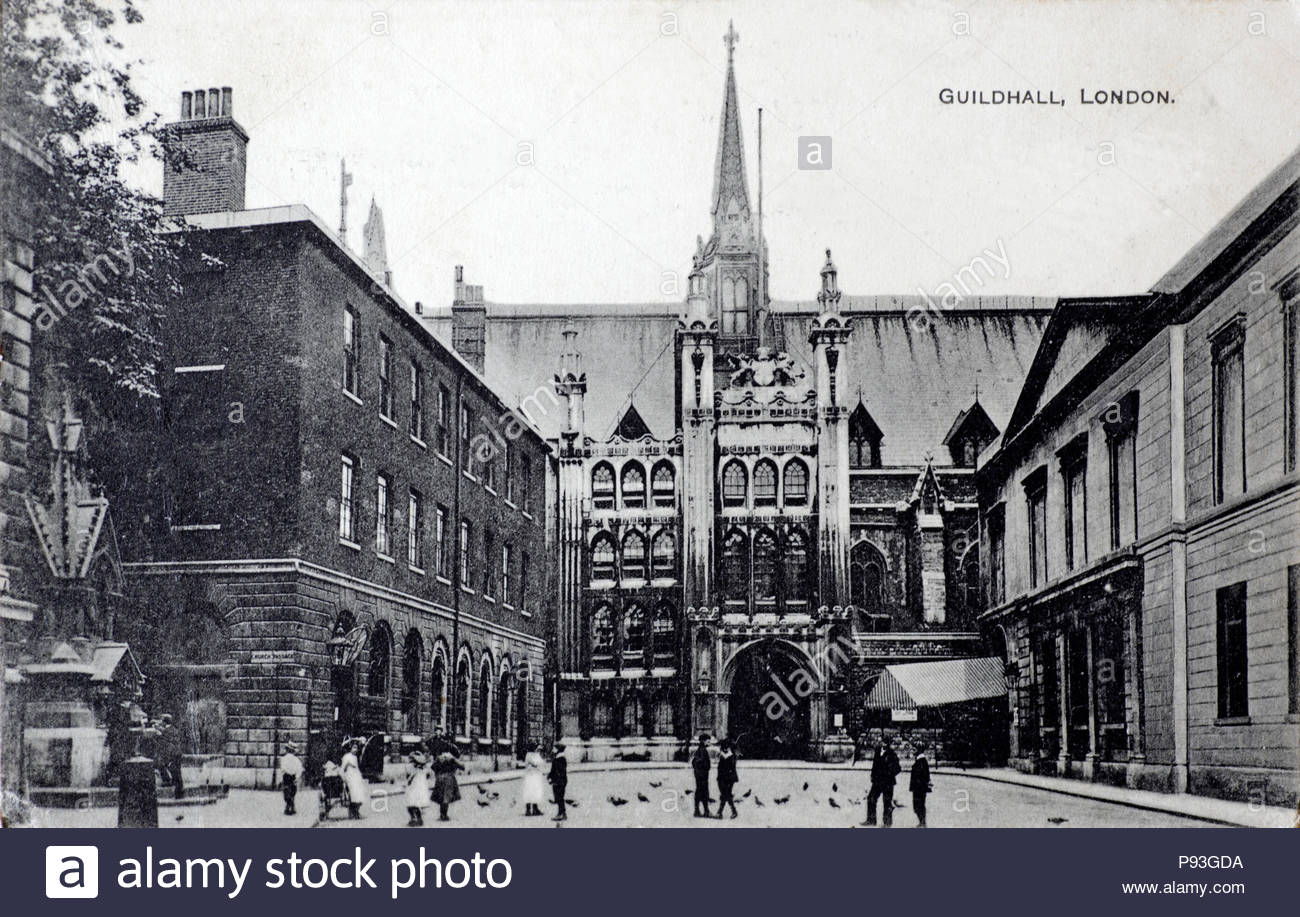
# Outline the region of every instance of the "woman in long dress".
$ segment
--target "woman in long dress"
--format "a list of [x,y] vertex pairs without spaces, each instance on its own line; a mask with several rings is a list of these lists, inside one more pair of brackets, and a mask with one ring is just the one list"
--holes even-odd
[[534,740],[529,742],[524,761],[525,772],[523,777],[521,794],[525,809],[525,816],[542,816],[541,805],[545,802],[547,786],[543,771],[545,760],[539,751],[539,743]]
[[461,798],[456,773],[464,768],[454,753],[448,750],[438,754],[433,764],[435,779],[431,800],[439,806],[439,821],[449,821],[448,809],[451,803]]
[[341,771],[349,796],[349,819],[361,819],[361,807],[368,799],[368,788],[360,769],[359,760],[361,741],[353,738],[345,744],[345,752],[341,759]]
[[409,815],[408,827],[423,826],[423,809],[431,804],[427,759],[421,751],[414,751],[410,757],[410,770],[407,777],[405,800]]

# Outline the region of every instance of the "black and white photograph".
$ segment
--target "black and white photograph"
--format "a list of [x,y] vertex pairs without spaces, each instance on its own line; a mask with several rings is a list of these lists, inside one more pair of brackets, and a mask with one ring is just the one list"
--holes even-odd
[[392,829],[503,828],[1300,828],[1300,12],[1286,2],[487,0],[4,0],[0,116],[0,660],[0,814],[6,827]]

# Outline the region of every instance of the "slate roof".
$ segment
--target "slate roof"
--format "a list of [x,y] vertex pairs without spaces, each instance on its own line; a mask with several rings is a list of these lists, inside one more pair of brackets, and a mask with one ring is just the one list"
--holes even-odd
[[[997,427],[1005,426],[1056,299],[1023,297],[969,297],[953,308],[934,312],[921,296],[844,296],[840,308],[855,324],[846,355],[848,374],[847,400],[855,405],[860,397],[883,433],[882,464],[921,466],[930,452],[938,466],[951,464],[943,439],[961,410],[971,405],[977,383],[981,404]],[[562,349],[562,330],[571,316],[579,332],[578,343],[589,385],[585,408],[587,434],[602,442],[610,436],[633,398],[646,425],[659,436],[670,436],[674,426],[674,337],[680,303],[516,305],[487,304],[485,377],[506,400],[521,401],[541,388],[550,389]],[[810,301],[772,303],[772,316],[789,354],[805,369],[812,365],[808,335],[818,304]],[[558,406],[533,419],[546,436],[558,436],[563,410]],[[425,322],[450,341],[450,316],[425,315]]]
[[953,703],[1004,696],[1007,690],[1002,662],[993,656],[965,659],[899,664],[885,667],[864,705],[869,709],[909,709],[940,706]]

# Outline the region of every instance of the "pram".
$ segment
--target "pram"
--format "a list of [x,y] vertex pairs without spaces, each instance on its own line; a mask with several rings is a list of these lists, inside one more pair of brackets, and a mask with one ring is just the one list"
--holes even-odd
[[350,796],[345,782],[336,765],[331,762],[327,762],[320,784],[320,810],[319,821],[326,821],[333,806],[341,806],[346,809],[350,802]]

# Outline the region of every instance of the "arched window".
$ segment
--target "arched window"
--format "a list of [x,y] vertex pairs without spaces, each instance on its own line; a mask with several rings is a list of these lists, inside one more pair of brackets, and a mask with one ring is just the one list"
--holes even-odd
[[807,466],[800,459],[792,459],[785,465],[783,476],[784,504],[790,506],[802,506],[808,503],[808,486],[809,478]]
[[676,567],[676,553],[675,538],[672,532],[667,530],[662,530],[655,534],[652,544],[652,577],[657,578],[669,578],[674,576]]
[[470,661],[467,655],[463,655],[458,659],[456,676],[455,719],[455,731],[458,736],[468,737],[470,732],[470,719],[472,688],[470,668]]
[[623,700],[621,730],[623,736],[638,736],[644,733],[642,706],[640,693],[634,690],[627,693]]
[[479,681],[478,714],[479,735],[483,737],[489,737],[493,735],[492,708],[493,682],[491,659],[485,655],[481,663]]
[[744,506],[747,499],[747,473],[743,464],[738,460],[732,460],[724,467],[722,485],[723,506]]
[[625,613],[623,623],[624,628],[623,637],[622,657],[625,664],[631,666],[644,665],[644,660],[646,636],[646,626],[645,613],[639,605],[631,605]]
[[777,471],[774,463],[766,459],[758,462],[754,471],[754,505],[768,507],[777,505]]
[[675,472],[672,463],[665,460],[655,465],[652,476],[652,493],[653,505],[657,507],[672,507],[675,502]]
[[431,681],[431,714],[433,718],[433,724],[435,728],[446,728],[447,699],[446,694],[446,673],[444,660],[440,653],[435,652],[432,666]]
[[981,588],[979,548],[977,543],[971,545],[963,556],[959,568],[960,582],[963,594],[961,604],[961,623],[971,623],[982,609],[982,592]]
[[653,704],[651,729],[654,736],[671,736],[675,734],[674,717],[674,711],[671,694],[667,691],[661,691],[655,698]]
[[592,492],[593,504],[596,509],[613,509],[615,505],[615,495],[614,472],[612,466],[603,462],[595,466],[592,473]]
[[850,467],[855,468],[881,468],[881,444],[883,433],[860,400],[857,406],[850,415],[848,426]]
[[610,605],[602,604],[593,613],[591,621],[591,643],[593,660],[608,664],[612,657],[614,645],[614,626]]
[[623,466],[621,479],[623,508],[644,508],[646,504],[645,481],[645,473],[642,466],[633,460]]
[[875,547],[866,542],[860,542],[852,548],[850,558],[850,599],[852,604],[860,608],[865,617],[859,623],[859,630],[875,630],[879,625],[878,617],[883,614],[882,588],[885,565],[882,555]]
[[646,544],[644,536],[638,531],[634,530],[627,533],[624,537],[622,546],[623,550],[623,558],[622,571],[624,579],[645,579],[647,570],[646,565]]
[[676,617],[673,608],[668,605],[660,605],[655,611],[652,630],[653,649],[655,663],[659,665],[672,665],[678,657],[678,639]]
[[742,277],[733,277],[722,280],[722,333],[727,334],[745,335],[749,333],[748,292],[747,281]]
[[730,600],[744,601],[748,597],[750,588],[749,577],[749,548],[747,535],[737,529],[732,529],[724,540],[722,556],[722,575],[724,596]]
[[392,641],[391,630],[386,622],[381,622],[375,627],[372,639],[368,685],[370,695],[387,700],[391,665]]
[[777,548],[775,535],[768,529],[763,529],[754,537],[753,566],[753,596],[757,602],[770,602],[776,599],[777,573]]
[[787,536],[785,556],[785,601],[790,602],[805,601],[808,597],[808,578],[809,556],[807,540],[800,529],[791,529]]
[[419,711],[419,693],[423,646],[422,639],[418,631],[411,629],[408,633],[405,641],[403,655],[403,679],[401,705],[404,727],[408,732],[418,732],[420,728]]
[[615,547],[613,539],[608,533],[601,533],[596,535],[592,543],[591,562],[591,574],[592,580],[613,580],[615,576]]
[[511,673],[509,667],[505,666],[499,675],[496,696],[496,707],[494,715],[497,737],[510,739],[513,732],[511,710],[513,699],[513,693],[511,689]]

